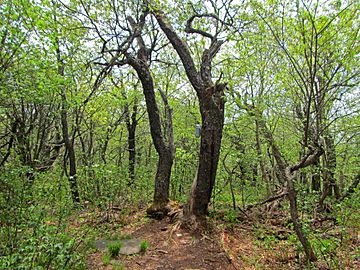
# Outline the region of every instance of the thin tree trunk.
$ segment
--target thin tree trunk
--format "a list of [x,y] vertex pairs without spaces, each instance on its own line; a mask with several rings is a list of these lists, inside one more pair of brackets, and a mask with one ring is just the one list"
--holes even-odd
[[10,135],[10,136],[9,140],[7,144],[7,149],[6,153],[3,158],[1,162],[0,163],[0,167],[2,167],[6,162],[11,153],[11,150],[13,146],[14,141],[14,137],[16,133],[18,125],[18,121],[19,120],[15,119],[11,126]]
[[135,182],[135,175],[136,153],[136,128],[138,123],[137,120],[137,102],[135,99],[134,104],[132,109],[131,118],[130,115],[128,105],[125,106],[125,118],[128,134],[128,175],[129,179],[128,184],[131,185]]
[[259,163],[260,167],[262,182],[265,183],[267,192],[267,196],[270,196],[272,192],[271,189],[270,184],[266,170],[265,166],[265,162],[262,153],[260,137],[260,132],[259,121],[257,120],[255,120],[256,130],[256,150]]
[[133,184],[135,181],[135,173],[136,155],[136,141],[135,137],[136,125],[135,127],[131,126],[128,130],[128,165],[129,185]]
[[[77,179],[76,160],[75,151],[73,143],[70,141],[68,127],[68,123],[67,116],[68,112],[65,104],[63,104],[61,114],[61,118],[63,137],[68,156],[69,162],[69,171],[68,178],[73,202],[76,204],[80,203],[79,193],[77,185]],[[67,102],[66,101],[66,97],[64,92],[63,94],[63,103]],[[65,161],[64,166],[66,166],[66,162]]]
[[290,213],[292,222],[294,226],[294,230],[296,234],[304,249],[307,258],[311,261],[315,261],[318,259],[317,258],[312,248],[310,243],[304,233],[301,222],[299,219],[298,210],[297,205],[296,192],[293,181],[292,176],[288,169],[287,168],[286,176],[288,188],[288,192],[287,196],[290,204]]
[[321,148],[312,153],[312,155],[308,154],[296,164],[291,166],[287,166],[281,155],[281,153],[265,123],[261,118],[261,113],[254,108],[247,106],[246,108],[250,114],[255,115],[259,120],[259,126],[265,137],[268,142],[271,146],[274,157],[279,168],[279,176],[282,181],[287,184],[287,195],[290,205],[290,214],[292,222],[294,226],[294,230],[298,238],[302,245],[305,252],[307,258],[311,261],[316,261],[317,259],[311,245],[303,231],[301,222],[299,218],[297,206],[297,202],[296,191],[294,185],[293,178],[293,174],[300,169],[315,164],[323,152]]
[[311,181],[312,191],[320,191],[320,188],[321,178],[319,173],[320,169],[320,164],[318,160],[314,165],[314,170],[312,170],[316,172],[313,172]]
[[[76,157],[75,155],[74,142],[70,140],[69,134],[68,123],[67,99],[65,90],[63,85],[62,93],[61,91],[62,103],[61,118],[63,139],[66,148],[69,161],[69,169],[68,180],[70,185],[70,189],[72,197],[73,204],[80,204],[80,198],[77,183]],[[56,48],[58,67],[58,73],[60,76],[64,76],[64,65],[62,59],[58,40],[56,40],[56,44],[57,48]],[[66,158],[64,161],[64,168],[66,172]]]
[[336,199],[340,199],[340,191],[334,176],[336,167],[336,157],[334,141],[330,135],[326,135],[324,139],[325,141],[325,154],[323,160],[323,189],[322,193],[318,202],[317,209],[318,211],[322,211],[324,208],[324,202],[328,195],[335,195]]

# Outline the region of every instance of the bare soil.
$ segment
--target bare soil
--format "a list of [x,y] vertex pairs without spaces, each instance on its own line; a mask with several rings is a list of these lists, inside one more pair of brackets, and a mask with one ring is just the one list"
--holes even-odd
[[[214,228],[209,232],[195,235],[180,227],[169,223],[169,219],[164,219],[160,221],[150,220],[138,226],[130,225],[121,229],[121,234],[128,234],[135,238],[148,241],[149,245],[148,249],[142,254],[130,256],[119,256],[118,261],[123,267],[123,269],[138,270],[203,270],[271,269],[294,269],[294,254],[286,247],[283,251],[283,255],[278,256],[281,246],[273,247],[278,251],[272,252],[266,247],[262,247],[256,244],[256,239],[253,234],[251,227],[242,226],[233,226],[230,230],[225,228],[220,224],[213,226]],[[102,257],[104,253],[96,252],[89,256],[88,265],[90,269],[116,269],[112,264],[104,264]]]

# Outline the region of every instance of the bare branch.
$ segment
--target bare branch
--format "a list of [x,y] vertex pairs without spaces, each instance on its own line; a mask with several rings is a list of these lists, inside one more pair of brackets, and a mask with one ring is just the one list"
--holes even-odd
[[213,18],[217,20],[221,20],[214,14],[195,14],[189,18],[186,24],[185,32],[188,33],[196,33],[208,38],[212,39],[215,37],[212,35],[202,30],[193,28],[192,25],[193,22],[195,18]]
[[324,152],[322,148],[321,149],[320,147],[315,150],[316,151],[312,150],[301,160],[296,164],[289,167],[290,174],[302,168],[304,168],[315,163],[318,159]]

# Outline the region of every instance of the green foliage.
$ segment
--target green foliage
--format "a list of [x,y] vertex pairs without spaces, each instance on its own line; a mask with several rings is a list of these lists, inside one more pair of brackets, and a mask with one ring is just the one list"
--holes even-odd
[[46,268],[59,269],[85,269],[83,248],[87,247],[81,244],[83,240],[74,235],[69,234],[66,230],[66,224],[70,210],[68,201],[62,192],[56,184],[56,180],[52,183],[46,178],[45,180],[42,175],[35,175],[35,181],[30,187],[27,178],[22,172],[28,169],[19,167],[17,168],[9,168],[1,174],[8,176],[3,180],[8,186],[9,190],[0,192],[0,206],[2,210],[0,216],[0,251],[1,255],[0,266],[1,269],[23,269],[38,268],[42,269]]
[[[124,38],[127,20],[123,15],[139,18],[137,1],[118,2],[118,7],[111,7],[111,1],[91,1],[91,5],[77,1],[67,1],[66,6],[53,1],[24,1],[14,0],[1,2],[0,9],[0,269],[78,269],[83,267],[87,241],[97,234],[111,236],[126,223],[131,211],[142,209],[152,200],[158,155],[153,145],[141,86],[135,73],[127,66],[114,65],[104,70],[104,64],[118,54],[112,50],[124,42],[111,35]],[[358,78],[359,46],[358,38],[359,20],[358,3],[334,0],[315,6],[315,2],[246,1],[241,7],[235,4],[223,10],[216,1],[210,6],[201,1],[171,2],[154,1],[149,10],[157,7],[165,10],[177,31],[182,31],[190,14],[232,14],[226,19],[227,27],[220,27],[220,20],[200,16],[194,18],[193,27],[219,35],[225,41],[212,66],[213,84],[217,81],[227,83],[225,119],[221,153],[209,211],[223,210],[223,220],[231,224],[239,223],[236,207],[244,208],[275,193],[279,188],[277,163],[270,143],[259,126],[259,121],[263,120],[287,164],[294,164],[307,151],[303,141],[305,135],[318,134],[321,139],[328,133],[334,136],[336,163],[333,173],[339,187],[344,192],[359,172],[359,82]],[[200,139],[195,137],[194,127],[202,121],[195,95],[173,50],[167,49],[166,41],[155,33],[146,19],[143,33],[146,43],[155,40],[150,68],[155,84],[166,91],[172,111],[176,151],[170,186],[170,198],[183,202],[187,201],[197,168]],[[305,230],[318,256],[334,269],[341,268],[341,254],[351,247],[352,232],[359,230],[359,190],[341,202],[329,197],[326,201],[333,206],[337,229],[331,232],[313,228],[311,222],[320,194],[308,190],[313,173],[318,173],[323,181],[326,170],[325,153],[316,168],[305,168],[306,182],[296,181],[299,211]],[[67,174],[67,150],[63,145],[61,116],[62,108],[67,110],[69,132],[76,156],[77,177],[82,209],[74,209]],[[124,120],[125,107],[138,102],[136,141],[135,183],[128,184],[128,158],[127,125]],[[195,67],[205,58],[201,51],[210,44],[201,34],[181,35],[194,57]],[[278,240],[263,232],[255,232],[268,247]],[[88,219],[100,219],[98,212],[105,213],[106,219],[95,229]],[[308,109],[311,128],[304,135],[304,115]],[[294,234],[286,242],[302,250]],[[162,117],[162,126],[166,126],[164,107],[159,102],[159,113]],[[254,106],[260,115],[248,113],[246,105]],[[94,213],[84,217],[77,211],[94,209]],[[127,44],[130,55],[136,55],[135,44]],[[70,226],[75,218],[81,229]],[[146,250],[149,244],[144,241],[142,249]],[[78,236],[84,228],[88,234]],[[111,260],[104,255],[104,263]],[[97,76],[106,73],[106,78]]]
[[76,253],[76,248],[78,240],[69,238],[69,236],[63,233],[57,233],[56,228],[52,228],[47,226],[43,226],[36,229],[35,236],[29,236],[17,244],[18,248],[14,247],[6,247],[4,251],[6,255],[2,257],[0,268],[29,268],[34,266],[44,268],[51,267],[54,269],[61,269],[86,268],[82,261],[83,259],[81,253]]
[[124,268],[124,266],[119,262],[115,262],[111,265],[113,266],[112,269],[117,270],[123,270]]
[[117,242],[112,242],[108,244],[107,249],[108,247],[108,253],[109,251],[110,256],[114,258],[118,256],[121,248],[121,242],[119,241],[115,241]]
[[111,255],[106,253],[105,252],[102,256],[102,261],[105,266],[109,265],[111,259]]
[[140,245],[140,251],[144,253],[147,249],[149,246],[149,242],[147,240],[143,240]]
[[227,222],[232,223],[237,223],[238,221],[238,216],[236,211],[232,210],[225,212],[224,220]]
[[357,187],[352,195],[346,198],[341,202],[336,204],[335,206],[335,210],[337,215],[337,222],[344,227],[346,227],[355,228],[359,226],[360,222],[360,213],[356,210],[360,209],[360,188],[358,187]]
[[190,188],[193,180],[195,176],[196,164],[196,156],[193,152],[185,150],[181,148],[177,148],[176,151],[175,161],[174,168],[172,174],[171,188],[172,194],[171,194],[173,199],[178,200],[182,202],[186,202],[186,191],[191,189]]

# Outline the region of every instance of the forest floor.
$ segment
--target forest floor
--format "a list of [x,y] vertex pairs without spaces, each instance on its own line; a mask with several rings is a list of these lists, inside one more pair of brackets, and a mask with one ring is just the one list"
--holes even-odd
[[[294,243],[287,240],[291,232],[282,225],[287,220],[286,213],[276,213],[272,219],[268,219],[263,224],[246,221],[239,223],[230,223],[217,219],[210,219],[211,229],[200,234],[194,234],[171,223],[168,218],[159,221],[146,218],[144,211],[132,213],[128,218],[127,225],[114,230],[111,235],[124,236],[145,240],[150,244],[144,253],[133,255],[121,255],[114,261],[104,261],[104,252],[94,250],[88,257],[88,269],[95,269],[166,270],[226,270],[275,269],[279,270],[286,269],[298,269],[299,259],[294,249]],[[325,263],[319,262],[315,268],[319,269],[329,269]],[[347,269],[357,269],[358,263]]]
[[[137,269],[148,270],[171,270],[169,269],[193,270],[262,269],[294,269],[295,265],[295,254],[293,250],[287,246],[280,243],[270,248],[261,241],[258,241],[258,237],[254,233],[254,229],[251,224],[245,225],[244,224],[227,226],[222,222],[214,223],[210,231],[199,234],[193,234],[186,230],[170,223],[168,217],[160,221],[148,219],[144,219],[144,213],[139,213],[133,218],[138,220],[120,229],[117,234],[148,241],[149,245],[145,253],[131,256],[120,255],[117,261],[120,262],[124,269],[137,270]],[[113,264],[103,261],[103,252],[97,251],[88,256],[88,265],[89,269],[117,269]]]

